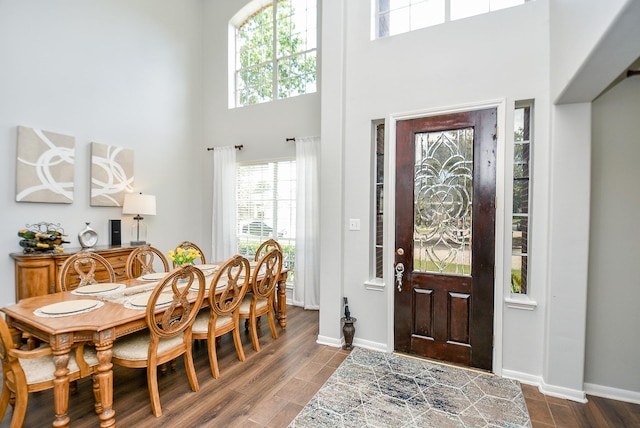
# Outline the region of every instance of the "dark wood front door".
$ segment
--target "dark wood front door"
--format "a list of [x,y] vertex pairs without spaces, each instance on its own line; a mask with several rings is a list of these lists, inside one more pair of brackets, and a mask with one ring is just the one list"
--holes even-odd
[[496,137],[496,108],[399,121],[396,125],[396,230],[394,328],[395,350],[488,370],[492,370],[494,296]]

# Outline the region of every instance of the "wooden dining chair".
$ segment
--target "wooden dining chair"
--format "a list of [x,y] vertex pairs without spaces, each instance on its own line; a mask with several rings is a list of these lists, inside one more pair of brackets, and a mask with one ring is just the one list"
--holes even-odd
[[282,268],[282,252],[275,248],[260,258],[252,274],[251,281],[251,293],[246,294],[239,309],[239,317],[244,318],[249,320],[249,327],[251,334],[253,349],[258,352],[260,351],[260,346],[258,338],[257,325],[257,318],[263,315],[267,316],[273,339],[278,339],[278,334],[276,329],[274,320],[275,312],[274,306],[275,290]]
[[[198,251],[201,255],[200,259],[200,263],[202,264],[206,264],[206,258],[199,246],[189,241],[184,241],[179,244],[176,248],[182,248],[186,250],[190,249],[194,249]],[[175,263],[173,263],[174,268],[176,267]]]
[[80,287],[100,282],[115,282],[116,278],[115,271],[107,260],[102,256],[93,252],[87,251],[80,251],[67,258],[63,264],[58,275],[56,286],[58,292],[67,291]]
[[208,294],[209,308],[203,308],[198,315],[193,327],[193,339],[201,340],[206,338],[210,365],[212,376],[217,379],[220,375],[216,349],[216,339],[227,333],[232,332],[237,355],[240,361],[244,361],[245,357],[240,336],[239,319],[239,307],[243,300],[250,282],[250,269],[248,260],[240,255],[236,255],[224,262],[216,272],[211,282]]
[[[202,271],[192,265],[185,265],[168,273],[158,284],[150,295],[146,308],[146,316],[147,330],[124,337],[114,342],[112,350],[112,363],[129,368],[146,368],[149,393],[153,415],[157,417],[162,415],[158,386],[157,371],[158,366],[183,355],[186,372],[192,391],[198,391],[199,387],[192,355],[192,327],[205,296],[206,283]],[[170,300],[165,308],[157,302],[169,297]],[[189,299],[192,292],[197,286],[197,295],[195,299]]]
[[[18,348],[19,344],[14,343],[14,337],[4,318],[0,315],[0,357],[2,361],[2,390],[0,398],[0,422],[4,417],[9,404],[14,408],[10,428],[19,428],[23,426],[28,404],[29,393],[47,390],[54,387],[55,377],[54,373],[56,369],[51,348],[45,345],[29,351]],[[82,346],[77,346],[71,350],[68,366],[69,372],[69,380],[73,381],[93,374],[98,364],[98,360],[94,350],[90,348],[86,349]],[[94,376],[93,388],[95,401],[95,409],[98,414],[101,410],[100,395],[96,376]]]
[[133,278],[150,273],[155,273],[157,268],[161,264],[165,272],[169,272],[169,263],[165,255],[158,249],[147,244],[145,244],[132,251],[127,258],[126,265],[126,273],[128,278]]
[[[254,261],[258,261],[258,260],[272,249],[276,249],[282,252],[282,248],[279,242],[274,239],[268,239],[262,243],[258,248],[255,254]],[[275,297],[276,290],[274,287],[274,293],[273,306],[275,311],[277,311],[277,303]],[[258,328],[260,326],[260,317],[257,321]],[[248,327],[248,318],[245,322],[245,327]],[[284,263],[284,253],[283,255],[283,265]]]
[[280,244],[274,239],[270,239],[261,243],[257,250],[255,254],[254,261],[257,261],[263,256],[271,250],[276,249],[282,252],[282,248]]

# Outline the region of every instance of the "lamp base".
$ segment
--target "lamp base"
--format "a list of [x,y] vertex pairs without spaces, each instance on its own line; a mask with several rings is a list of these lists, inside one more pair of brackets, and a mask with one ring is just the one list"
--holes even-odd
[[139,215],[134,217],[135,222],[131,228],[131,233],[130,246],[138,246],[146,244],[147,232],[147,228],[146,223],[142,221],[144,219]]

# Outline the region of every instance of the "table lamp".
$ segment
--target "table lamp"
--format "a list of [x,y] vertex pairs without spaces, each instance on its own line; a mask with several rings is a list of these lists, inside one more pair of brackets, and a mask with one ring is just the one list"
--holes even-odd
[[133,246],[142,245],[146,244],[146,226],[141,215],[156,215],[156,197],[153,195],[144,195],[141,193],[127,193],[125,196],[122,210],[123,214],[134,214],[136,222],[132,228],[131,240],[130,244]]

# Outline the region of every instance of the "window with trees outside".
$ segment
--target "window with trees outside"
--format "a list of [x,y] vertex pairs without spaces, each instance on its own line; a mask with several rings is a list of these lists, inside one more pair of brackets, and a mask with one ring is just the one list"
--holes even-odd
[[237,232],[238,252],[250,260],[254,259],[258,246],[266,240],[272,238],[278,241],[282,247],[283,253],[283,265],[289,270],[287,283],[292,284],[295,280],[295,248],[296,214],[296,161],[280,161],[259,164],[245,165],[239,165],[236,174]]
[[235,29],[235,40],[231,49],[235,57],[235,63],[233,79],[233,99],[230,106],[236,107],[268,102],[316,92],[317,46],[317,0],[254,0],[231,20],[231,24]]
[[372,39],[396,35],[452,21],[523,4],[533,0],[373,0],[377,3],[374,26],[375,31],[372,35]]
[[511,287],[511,292],[519,294],[527,293],[529,262],[529,235],[531,215],[531,170],[532,118],[533,101],[527,101],[515,102],[514,131],[513,188],[512,240]]
[[383,245],[384,231],[384,172],[385,153],[384,149],[385,145],[385,130],[384,121],[374,121],[374,153],[375,157],[374,162],[374,190],[375,198],[373,207],[374,211],[373,250],[373,262],[375,273],[374,277],[378,279],[383,279],[383,253],[384,249]]

